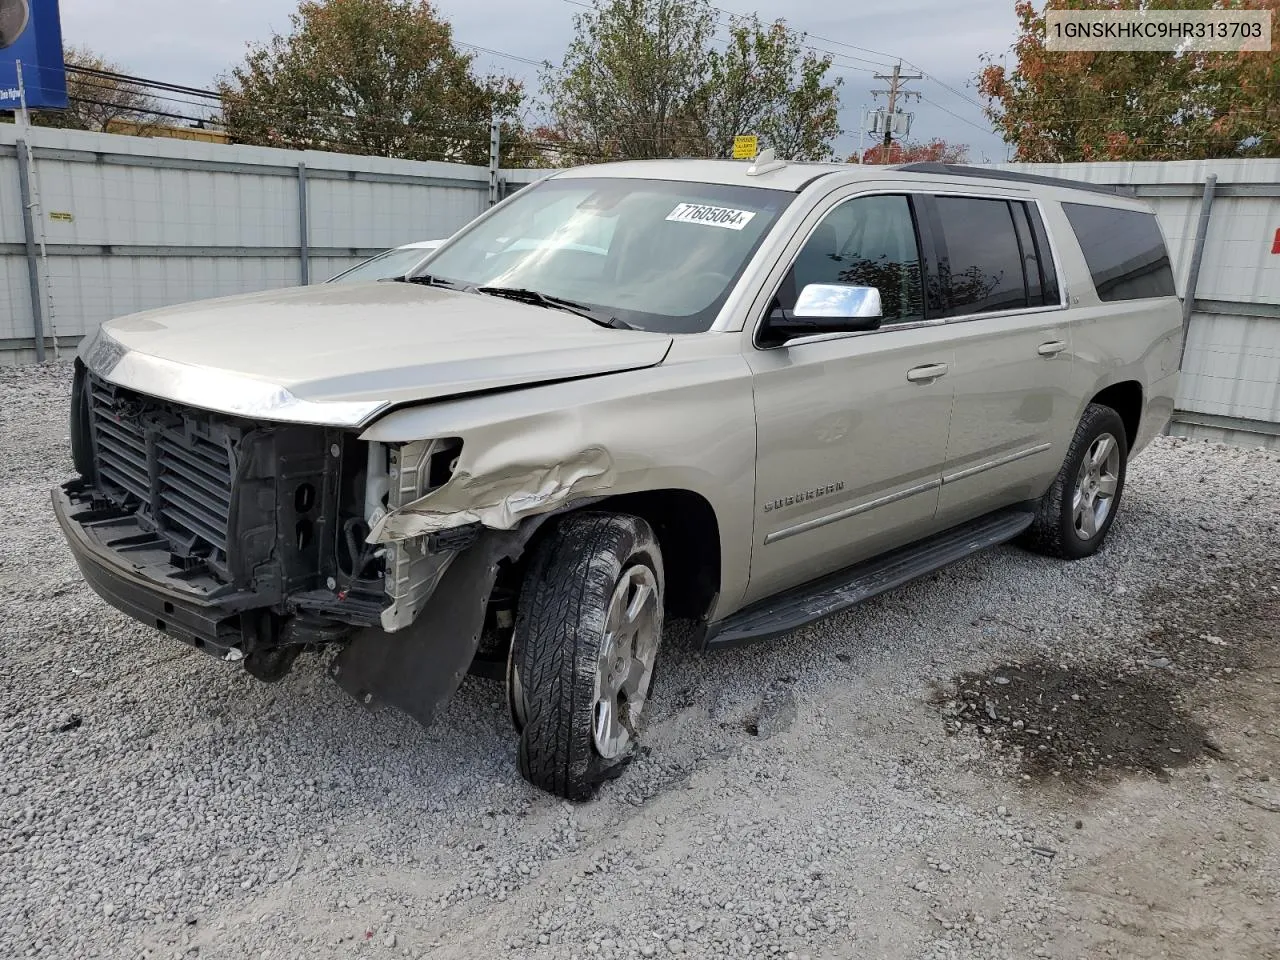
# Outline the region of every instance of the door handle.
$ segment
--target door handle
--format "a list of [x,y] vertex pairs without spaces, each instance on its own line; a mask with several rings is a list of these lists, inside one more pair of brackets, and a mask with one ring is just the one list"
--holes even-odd
[[919,383],[929,383],[945,375],[949,370],[949,365],[945,363],[934,363],[912,368],[906,373],[907,381]]
[[1059,340],[1055,340],[1040,344],[1037,351],[1040,356],[1047,358],[1053,358],[1066,349],[1066,342]]

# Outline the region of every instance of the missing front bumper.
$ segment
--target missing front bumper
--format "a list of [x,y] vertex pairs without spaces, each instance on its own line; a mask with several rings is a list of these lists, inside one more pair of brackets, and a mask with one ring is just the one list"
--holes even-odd
[[[217,596],[216,585],[197,582],[164,584],[153,577],[152,571],[159,567],[159,551],[147,550],[147,534],[128,516],[116,516],[75,503],[72,496],[78,485],[74,482],[52,490],[53,510],[73,555],[88,585],[111,606],[167,635],[219,657],[235,659],[233,652],[242,642],[241,618],[244,596],[235,594]],[[133,547],[131,553],[122,553],[118,546]]]

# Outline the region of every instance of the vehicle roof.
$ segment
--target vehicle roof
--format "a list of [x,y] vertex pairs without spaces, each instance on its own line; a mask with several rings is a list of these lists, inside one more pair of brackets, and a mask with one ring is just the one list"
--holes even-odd
[[1124,206],[1135,199],[1114,187],[990,168],[953,164],[923,163],[892,166],[786,161],[784,165],[757,175],[749,175],[751,164],[745,161],[694,159],[664,159],[602,163],[571,168],[553,175],[558,179],[601,177],[685,181],[777,189],[798,192],[817,179],[838,176],[841,182],[874,182],[880,180],[962,188],[980,186],[1014,189],[1031,194],[1046,194],[1051,191],[1063,190],[1094,195],[1079,198],[1097,203],[1103,196]]
[[684,181],[778,189],[797,192],[816,177],[849,169],[851,165],[832,163],[805,163],[790,161],[780,168],[755,176],[747,175],[751,164],[745,161],[694,159],[663,159],[602,163],[571,168],[554,175],[558,179],[598,177]]

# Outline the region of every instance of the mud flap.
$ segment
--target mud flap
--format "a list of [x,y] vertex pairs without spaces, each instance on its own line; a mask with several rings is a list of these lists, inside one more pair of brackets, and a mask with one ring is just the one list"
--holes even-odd
[[425,726],[430,724],[461,683],[475,655],[484,624],[486,608],[502,559],[516,559],[545,516],[511,531],[483,531],[478,540],[455,558],[413,624],[391,634],[377,628],[362,629],[343,649],[330,667],[330,674],[345,691],[370,708],[385,704],[398,708]]

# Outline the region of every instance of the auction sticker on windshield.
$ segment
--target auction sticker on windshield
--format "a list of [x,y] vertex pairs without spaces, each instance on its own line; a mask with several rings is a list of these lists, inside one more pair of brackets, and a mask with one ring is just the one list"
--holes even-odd
[[669,221],[699,224],[737,230],[743,229],[756,214],[750,211],[691,203],[680,203],[665,219]]

